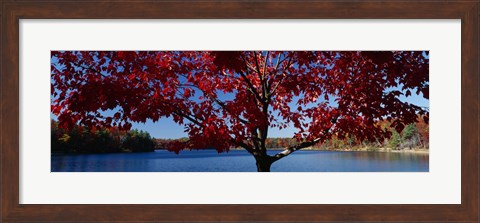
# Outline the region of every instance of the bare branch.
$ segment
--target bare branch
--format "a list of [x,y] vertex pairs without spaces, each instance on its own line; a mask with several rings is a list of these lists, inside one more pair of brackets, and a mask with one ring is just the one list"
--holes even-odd
[[270,52],[267,51],[264,62],[263,73],[264,78],[266,75],[267,62],[268,58]]
[[278,153],[272,157],[274,162],[300,149],[312,146],[316,144],[320,141],[320,137],[316,139],[311,141],[305,142],[289,147],[283,151],[279,153]]
[[247,144],[243,142],[239,142],[235,139],[232,136],[230,140],[230,141],[235,144],[243,148],[248,151],[248,152],[252,154],[254,153],[254,149],[250,146]]
[[279,54],[276,65],[275,66],[275,71],[277,71],[279,66],[281,62],[283,62],[283,60],[281,60],[281,58],[282,54]]
[[261,76],[260,67],[258,63],[257,55],[256,51],[252,51],[254,52],[254,55],[255,59],[254,57],[256,68],[257,73]]
[[[321,138],[317,138],[311,141],[303,142],[299,144],[292,146],[291,146],[287,148],[283,151],[273,156],[272,157],[273,162],[274,162],[298,150],[312,146],[320,142]],[[323,135],[326,135],[332,128],[337,121],[339,117],[339,115],[336,115],[331,121],[332,125],[328,128],[323,131]]]

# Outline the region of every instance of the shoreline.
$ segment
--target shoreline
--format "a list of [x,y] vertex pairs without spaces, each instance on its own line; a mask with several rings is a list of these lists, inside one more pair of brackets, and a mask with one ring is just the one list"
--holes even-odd
[[365,147],[365,148],[345,149],[311,149],[307,148],[303,150],[322,151],[335,151],[354,152],[382,152],[401,153],[412,153],[425,154],[429,154],[429,149],[418,148],[408,149],[402,149],[396,150],[389,148],[371,148]]
[[[300,150],[307,151],[321,151],[344,152],[377,152],[406,153],[425,154],[429,154],[429,149],[417,148],[410,149],[406,148],[404,149],[396,150],[389,148],[372,148],[366,147],[362,148],[334,149],[322,149],[308,147]],[[119,154],[124,153],[122,154],[141,153],[149,153],[154,152],[157,150],[166,151],[166,149],[155,149],[154,151],[134,152],[130,151],[112,152],[107,153],[103,152],[95,153],[77,153],[79,152],[72,153],[56,152],[52,152],[51,155],[79,155],[102,154]],[[276,151],[283,151],[285,148],[271,148],[267,150]],[[229,150],[245,150],[242,148],[232,148]]]
[[[386,148],[376,148],[366,147],[360,148],[332,149],[324,149],[307,147],[300,150],[309,151],[327,151],[348,152],[381,152],[402,153],[408,153],[425,154],[429,154],[429,149],[419,148],[407,149],[409,148],[394,150],[396,149]],[[271,150],[280,151],[285,150],[282,148],[271,148],[267,150]],[[243,150],[243,148],[233,148],[229,150]]]

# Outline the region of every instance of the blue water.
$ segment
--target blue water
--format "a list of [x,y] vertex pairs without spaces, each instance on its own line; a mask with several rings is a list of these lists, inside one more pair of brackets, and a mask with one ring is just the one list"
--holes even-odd
[[[203,150],[183,151],[178,155],[169,151],[158,150],[151,153],[130,153],[75,155],[51,155],[51,172],[58,172],[256,172],[256,166],[254,158],[245,151],[236,150],[220,154],[213,150]],[[274,163],[271,168],[271,172],[429,172],[429,154],[370,152],[312,151],[305,150],[296,152]],[[273,154],[279,151],[269,151]]]

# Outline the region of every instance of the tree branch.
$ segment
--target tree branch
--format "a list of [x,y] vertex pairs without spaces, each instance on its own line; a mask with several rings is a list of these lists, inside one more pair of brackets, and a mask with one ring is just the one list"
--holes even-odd
[[264,78],[266,76],[266,72],[267,64],[270,51],[269,53],[268,50],[265,57],[264,64],[263,72]]
[[254,55],[255,59],[254,57],[255,62],[256,70],[260,77],[260,79],[262,79],[261,75],[262,75],[260,71],[260,67],[258,63],[257,54],[254,50]]
[[[305,142],[292,146],[288,147],[288,148],[281,152],[276,154],[277,155],[272,156],[272,162],[274,162],[281,159],[282,158],[289,155],[294,152],[301,149],[312,146],[320,142],[321,138],[317,138],[311,141]],[[325,135],[330,131],[333,126],[337,121],[339,117],[339,115],[335,115],[337,116],[331,120],[332,125],[328,128],[323,131],[324,136]]]
[[[239,73],[247,85],[247,89],[251,92],[260,103],[264,103],[263,99],[262,98],[256,90],[256,89],[247,77],[245,73],[241,71],[239,71]],[[242,55],[241,57],[244,62],[246,70],[248,70],[248,64],[246,60]]]
[[197,120],[197,117],[188,114],[182,113],[179,111],[177,110],[172,112],[180,116],[185,118],[195,124],[199,126],[199,127],[203,127],[203,126],[200,121],[201,120]]
[[[233,116],[233,112],[229,109],[228,108],[225,103],[221,101],[217,98],[210,94],[207,94],[201,89],[197,86],[192,84],[180,84],[179,87],[192,87],[197,89],[201,91],[203,94],[205,96],[213,102],[217,104],[222,108]],[[245,124],[249,124],[250,122],[244,119],[239,116],[234,116],[243,123]]]
[[[210,95],[207,97],[212,101],[216,103],[221,107],[228,112],[233,116],[233,111],[232,113],[225,104],[225,103]],[[242,123],[247,124],[251,123],[250,122],[244,119],[239,116],[234,117],[238,119],[242,122]]]
[[276,84],[270,92],[268,96],[268,98],[271,98],[272,95],[275,94],[276,91],[280,84],[282,83],[286,76],[285,71],[285,70],[289,68],[292,64],[291,58],[290,57],[288,63],[287,61],[287,66],[282,70],[284,70],[283,75],[281,78]]
[[232,137],[231,138],[231,142],[243,148],[249,152],[249,153],[253,154],[254,152],[253,148],[247,144],[243,142],[239,142]]
[[90,67],[87,67],[83,65],[79,65],[73,62],[70,62],[72,65],[85,69],[92,71],[99,74],[104,77],[109,77],[103,74],[99,71]]
[[289,147],[283,151],[279,153],[278,153],[272,157],[273,162],[274,162],[300,149],[312,146],[316,144],[320,141],[320,137],[316,139],[311,141],[305,142],[292,146]]
[[239,72],[241,76],[247,85],[248,86],[248,90],[252,93],[259,102],[263,103],[263,99],[261,97],[258,93],[259,92],[256,92],[255,88],[252,83],[251,83],[243,72]]
[[[267,83],[266,79],[267,75],[266,76],[267,61],[269,53],[270,52],[267,52],[265,57],[264,64],[263,72],[261,75],[259,72],[260,78],[260,79],[262,87],[262,95],[265,102],[264,103],[264,107],[267,106],[268,106],[268,98]],[[257,66],[258,68],[258,64],[257,62]]]
[[223,69],[221,73],[220,74],[220,75],[231,78],[237,80],[242,80],[240,78],[233,75],[228,75]]
[[281,63],[282,62],[284,61],[282,60],[281,59],[282,54],[279,54],[275,67],[275,71],[277,71],[279,66]]

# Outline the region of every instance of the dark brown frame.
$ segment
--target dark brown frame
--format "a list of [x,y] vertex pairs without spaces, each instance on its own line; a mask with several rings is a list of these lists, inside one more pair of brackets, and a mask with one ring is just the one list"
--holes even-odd
[[[47,222],[64,221],[188,221],[342,221],[450,221],[479,222],[479,101],[479,26],[480,4],[478,0],[449,1],[379,1],[371,0],[362,2],[349,0],[339,2],[239,1],[228,2],[210,1],[195,2],[183,1],[156,2],[148,1],[83,1],[65,0],[61,1],[45,0],[34,1],[24,0],[4,0],[0,2],[1,12],[0,30],[1,36],[1,104],[0,115],[1,133],[1,221],[6,222],[41,221]],[[19,29],[19,19],[33,19],[148,19],[286,19],[445,19],[462,19],[461,105],[461,169],[461,205],[266,205],[19,205]]]

